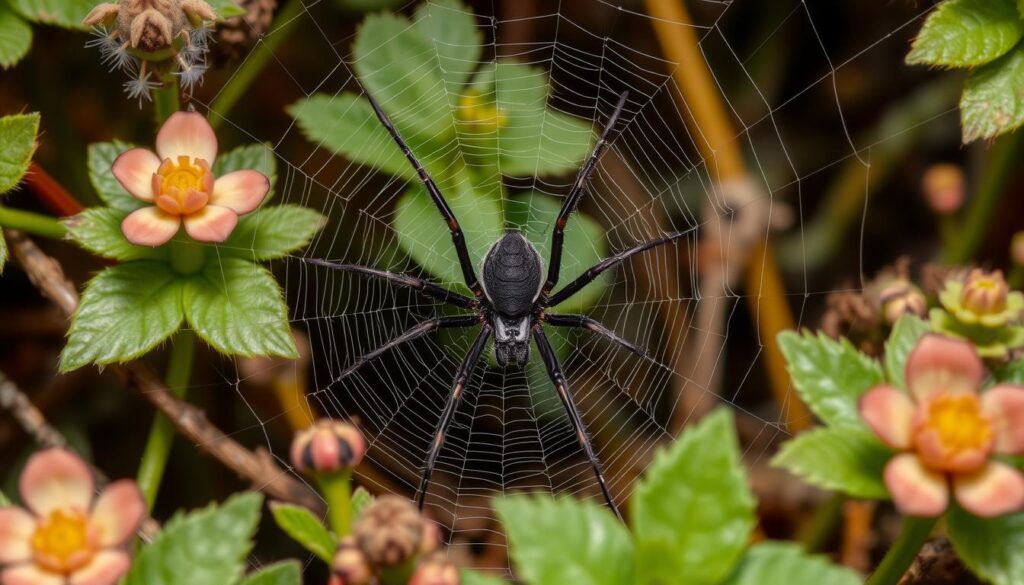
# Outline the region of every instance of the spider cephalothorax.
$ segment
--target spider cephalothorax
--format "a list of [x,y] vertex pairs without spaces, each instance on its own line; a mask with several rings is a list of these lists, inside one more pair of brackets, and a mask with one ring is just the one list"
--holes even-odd
[[591,464],[599,486],[609,506],[618,513],[557,357],[544,332],[544,326],[583,328],[641,356],[646,356],[645,352],[592,318],[581,315],[554,314],[548,311],[574,295],[604,272],[634,255],[681,238],[692,230],[673,232],[622,251],[595,264],[560,289],[555,290],[559,277],[565,228],[587,185],[588,180],[608,142],[608,137],[626,103],[626,93],[621,96],[593,151],[582,167],[555,221],[551,238],[551,250],[546,273],[539,253],[521,233],[509,232],[492,245],[483,263],[482,278],[478,279],[459,223],[440,191],[372,96],[368,94],[368,99],[380,121],[407,157],[450,230],[465,284],[473,294],[472,298],[424,279],[365,266],[312,259],[307,262],[339,270],[383,279],[395,285],[414,289],[435,300],[467,310],[469,314],[442,316],[419,323],[382,346],[360,357],[337,377],[339,381],[390,349],[441,328],[464,328],[476,326],[481,329],[454,376],[448,398],[429,449],[417,496],[422,507],[432,471],[459,402],[488,342],[493,334],[496,359],[500,365],[526,366],[529,358],[529,340],[532,336],[557,394],[565,409],[579,442]]

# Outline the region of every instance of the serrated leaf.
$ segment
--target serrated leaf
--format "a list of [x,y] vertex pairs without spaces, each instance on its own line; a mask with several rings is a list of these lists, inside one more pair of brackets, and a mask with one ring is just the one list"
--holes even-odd
[[1013,0],[944,0],[929,14],[906,59],[907,63],[956,67],[972,67],[987,63],[1001,56],[1011,49],[1024,36],[1024,25]]
[[16,187],[28,169],[35,149],[40,117],[38,113],[7,116],[0,118],[0,195]]
[[120,141],[89,144],[87,151],[88,167],[90,180],[101,200],[111,207],[127,212],[133,211],[147,205],[130,195],[113,176],[111,169],[114,161],[120,154],[134,147],[132,144]]
[[0,65],[4,68],[10,68],[22,59],[29,51],[32,41],[32,31],[30,25],[4,3],[0,3]]
[[1024,384],[1024,358],[1018,358],[1001,367],[997,367],[993,372],[994,378],[998,383]]
[[9,255],[5,237],[2,231],[0,231],[0,273],[2,273],[8,259]]
[[889,382],[901,388],[906,389],[905,372],[905,366],[909,354],[916,345],[921,336],[930,330],[927,322],[914,315],[907,314],[900,317],[893,326],[889,337],[885,342],[884,365]]
[[476,22],[476,18],[471,8],[457,0],[434,0],[420,4],[415,13],[414,20],[417,28],[424,36],[432,41],[447,93],[451,96],[453,106],[472,72],[478,67],[482,52],[483,37]]
[[121,223],[127,214],[114,208],[100,207],[88,209],[63,221],[70,237],[81,246],[94,254],[123,261],[143,259],[166,259],[168,255],[166,246],[154,248],[134,245],[127,241],[121,230]]
[[231,497],[221,505],[213,505],[186,515],[178,514],[167,523],[164,528],[137,556],[123,581],[122,585],[222,585],[233,583],[241,577],[244,567],[244,560],[251,548],[251,539],[259,519],[262,498],[258,493],[251,492]]
[[968,513],[958,506],[953,506],[947,517],[950,539],[958,556],[972,572],[995,585],[1019,585],[1021,577],[1024,573],[1024,513],[1011,514],[992,518],[979,518]]
[[885,499],[889,495],[882,478],[883,469],[893,453],[867,431],[851,427],[835,428],[817,428],[803,432],[786,442],[772,461],[772,465],[784,468],[812,484],[829,490],[840,491],[852,497],[871,499]]
[[143,355],[177,331],[183,321],[182,300],[183,288],[181,279],[165,262],[140,260],[106,268],[90,281],[83,292],[79,306],[72,319],[67,342],[60,359],[60,371],[67,372],[91,363],[104,364],[127,361]]
[[967,143],[980,138],[989,139],[1017,128],[1024,123],[1024,46],[1019,45],[1006,55],[995,61],[982,66],[972,71],[967,77],[960,102],[963,142]]
[[268,178],[270,183],[270,190],[260,205],[265,205],[273,196],[277,178],[277,162],[276,157],[270,145],[257,143],[238,147],[232,150],[218,155],[214,163],[213,170],[215,176],[219,177],[233,171],[250,169],[258,171]]
[[215,11],[221,20],[245,14],[245,9],[240,6],[233,0],[208,0],[208,2]]
[[321,214],[310,209],[293,205],[282,205],[262,208],[241,217],[238,224],[227,240],[218,246],[223,255],[248,259],[252,261],[267,260],[284,257],[289,253],[306,247],[313,237],[323,226],[326,220]]
[[269,566],[247,576],[239,585],[301,585],[301,565],[296,561],[284,561]]
[[693,585],[718,583],[727,576],[742,554],[755,523],[754,514],[755,501],[750,491],[742,465],[731,412],[722,407],[687,429],[675,443],[657,455],[636,487],[631,503],[631,523],[636,540],[638,583],[684,583]]
[[289,327],[287,309],[276,281],[268,270],[250,262],[236,258],[223,258],[218,262],[208,261],[201,273],[190,276],[185,282],[183,294],[185,317],[196,333],[215,349],[223,354],[248,356],[271,355],[292,358],[297,357],[297,351]]
[[517,577],[530,585],[618,585],[632,582],[633,570],[632,563],[633,545],[628,531],[606,508],[593,502],[553,498],[545,496],[511,496],[498,499],[494,505],[508,537],[511,557]]
[[846,338],[836,341],[820,333],[816,335],[808,331],[801,333],[787,331],[779,334],[778,343],[787,363],[787,368],[791,376],[794,388],[804,403],[826,424],[859,426],[863,425],[858,412],[858,400],[863,393],[884,381],[882,369],[878,362],[854,348]]
[[758,585],[771,584],[802,585],[858,585],[863,582],[863,578],[845,567],[833,564],[824,555],[811,555],[802,550],[800,546],[790,543],[766,541],[755,545],[744,556],[734,575],[722,585]]
[[24,18],[37,23],[55,25],[65,28],[82,30],[86,28],[82,23],[83,19],[96,4],[95,0],[8,0],[9,5]]
[[351,513],[353,520],[358,519],[364,510],[374,501],[374,497],[364,488],[360,486],[354,490],[351,499]]
[[493,576],[477,571],[469,569],[460,569],[460,585],[508,585],[508,582],[498,577]]
[[294,540],[326,563],[330,563],[337,547],[337,542],[335,538],[319,519],[314,516],[307,508],[290,504],[274,503],[271,506],[271,511],[277,525]]
[[427,141],[446,143],[451,137],[454,122],[434,43],[407,19],[390,13],[379,13],[367,17],[361,26],[352,47],[354,60],[353,66],[363,87],[376,99],[406,140]]

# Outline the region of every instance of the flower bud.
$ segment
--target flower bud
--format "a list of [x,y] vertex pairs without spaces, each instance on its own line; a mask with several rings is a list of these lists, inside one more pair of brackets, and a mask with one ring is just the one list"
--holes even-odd
[[362,514],[353,529],[353,534],[358,545],[372,565],[379,567],[394,567],[412,559],[421,549],[424,534],[423,519],[414,505],[406,499],[396,496],[388,495],[377,498]]
[[879,298],[882,308],[882,312],[887,324],[892,325],[901,316],[905,314],[911,314],[921,317],[925,316],[927,309],[927,300],[919,288],[904,280],[897,280],[884,288],[880,293]]
[[409,581],[408,585],[459,585],[460,579],[458,568],[454,564],[443,559],[432,559],[421,563],[411,577]]
[[1024,266],[1024,231],[1019,231],[1014,234],[1011,241],[1010,258],[1013,263],[1018,266]]
[[1006,309],[1009,289],[1001,271],[987,273],[979,269],[974,269],[968,276],[964,284],[959,301],[963,307],[977,315],[988,315],[1000,313]]
[[328,585],[366,585],[372,580],[372,570],[364,554],[356,545],[354,538],[346,536],[340,543],[331,564],[332,576]]
[[354,425],[330,419],[321,419],[311,427],[296,434],[292,444],[290,453],[292,465],[302,473],[331,473],[354,467],[362,461],[366,450],[366,443],[362,434]]
[[948,215],[954,213],[960,209],[965,199],[965,183],[962,169],[956,165],[944,163],[933,165],[927,170],[922,178],[922,191],[925,199],[931,209],[938,215]]

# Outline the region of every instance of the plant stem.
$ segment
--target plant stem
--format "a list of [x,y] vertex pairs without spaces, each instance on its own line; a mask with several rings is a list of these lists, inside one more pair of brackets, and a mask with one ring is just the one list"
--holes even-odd
[[[174,428],[170,420],[163,414],[157,414],[153,422],[137,476],[138,484],[144,495],[148,509],[152,510],[166,466],[168,457],[175,434]],[[195,336],[192,331],[183,329],[174,336],[166,374],[166,385],[173,395],[179,399],[185,396],[189,383],[194,358]]]
[[172,267],[178,274],[185,275],[193,274],[200,271],[205,264],[206,254],[206,246],[202,244],[189,240],[175,238],[171,243],[170,254],[170,262]]
[[19,230],[34,235],[55,239],[62,239],[66,234],[67,230],[59,221],[51,217],[31,212],[0,206],[0,226]]
[[896,585],[909,567],[920,550],[937,522],[937,518],[923,518],[907,516],[903,518],[903,522],[899,536],[890,548],[879,565],[864,585]]
[[174,113],[180,109],[179,92],[177,81],[173,76],[168,76],[163,79],[163,83],[159,87],[154,90],[153,95],[155,114],[157,126],[161,125]]
[[306,9],[302,0],[290,0],[280,9],[267,33],[259,39],[245,60],[238,68],[230,79],[223,87],[210,106],[211,117],[209,121],[215,129],[224,121],[226,116],[247,91],[272,56],[274,51],[298,26],[287,26]]
[[322,475],[318,477],[319,487],[328,507],[328,521],[333,532],[340,538],[349,534],[351,530],[351,470],[346,470],[341,472]]

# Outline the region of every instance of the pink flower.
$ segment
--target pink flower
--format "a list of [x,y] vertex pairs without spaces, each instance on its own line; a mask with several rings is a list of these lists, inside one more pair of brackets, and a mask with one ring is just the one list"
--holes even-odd
[[992,459],[993,454],[1024,454],[1024,386],[998,385],[979,395],[978,391],[984,376],[983,364],[970,343],[933,334],[922,337],[908,358],[905,374],[910,395],[892,386],[878,386],[866,393],[860,400],[860,415],[884,443],[903,452],[892,458],[884,469],[884,481],[898,510],[907,515],[932,517],[940,515],[948,507],[950,489],[962,508],[980,517],[991,517],[1014,511],[1024,506],[1024,475],[1011,466]]
[[142,201],[155,204],[132,212],[122,222],[122,231],[130,243],[148,246],[158,246],[167,242],[176,234],[182,222],[190,238],[203,242],[223,242],[236,226],[239,215],[251,212],[259,206],[269,191],[269,178],[254,170],[237,170],[215,179],[211,169],[217,154],[218,141],[210,125],[202,115],[192,112],[176,112],[168,118],[157,134],[156,153],[142,148],[134,148],[123,153],[113,162],[112,173],[121,185],[133,196]]
[[124,549],[144,517],[145,505],[141,492],[133,481],[123,480],[112,483],[94,501],[94,484],[90,471],[79,458],[64,449],[50,449],[33,454],[20,477],[19,489],[28,510],[13,506],[0,508],[0,585],[113,585],[127,571],[131,558]]

